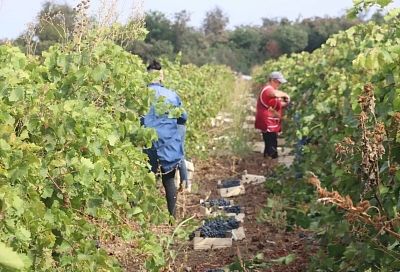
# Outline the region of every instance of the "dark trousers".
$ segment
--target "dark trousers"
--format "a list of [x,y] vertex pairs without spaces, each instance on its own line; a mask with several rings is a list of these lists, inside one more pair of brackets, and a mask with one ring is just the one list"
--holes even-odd
[[265,145],[264,152],[264,157],[268,157],[267,156],[274,159],[278,157],[277,146],[277,133],[275,132],[263,132],[262,134]]
[[171,215],[175,217],[176,208],[177,196],[177,189],[175,183],[175,175],[176,171],[175,169],[167,173],[161,173],[162,181],[166,193],[166,197],[168,210]]
[[[161,166],[161,175],[162,183],[164,187],[166,195],[166,198],[168,210],[171,215],[175,217],[176,204],[177,198],[177,189],[175,183],[175,178],[176,168],[171,171],[167,173],[166,174],[164,170]],[[158,160],[157,153],[154,147],[150,148],[143,151],[148,155],[150,164],[151,164],[151,171],[156,174],[158,173],[159,168],[159,164]]]

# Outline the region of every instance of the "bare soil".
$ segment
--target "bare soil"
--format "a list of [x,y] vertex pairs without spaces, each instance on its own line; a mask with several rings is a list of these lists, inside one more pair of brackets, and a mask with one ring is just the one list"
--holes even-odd
[[[231,198],[235,204],[244,207],[245,213],[243,225],[246,237],[243,241],[234,241],[233,246],[229,248],[197,251],[193,250],[193,241],[188,240],[175,240],[172,250],[176,252],[176,257],[171,259],[168,267],[163,271],[182,272],[205,272],[211,269],[223,268],[235,262],[243,263],[251,260],[258,256],[262,258],[260,262],[269,264],[268,268],[249,268],[240,271],[253,272],[263,271],[268,272],[283,272],[306,271],[311,257],[317,252],[318,246],[311,233],[299,228],[291,231],[286,231],[284,226],[277,226],[276,222],[259,220],[261,211],[265,206],[270,195],[264,184],[255,185],[245,184],[245,194]],[[192,216],[200,223],[205,218],[200,211],[200,200],[220,198],[217,189],[217,181],[240,177],[246,169],[248,174],[263,175],[267,177],[273,170],[275,166],[272,162],[263,158],[262,154],[254,152],[241,158],[228,155],[195,161],[194,186],[195,190],[191,193],[179,193],[178,198],[178,204],[176,224],[159,226],[152,231],[162,236],[167,235],[171,236],[174,230],[181,221]],[[139,245],[120,241],[108,241],[103,245],[108,252],[119,260],[126,272],[146,271],[143,266],[147,256],[140,256],[135,253]],[[287,264],[279,264],[272,261],[290,254],[295,255],[295,260]]]
[[[311,235],[300,229],[288,232],[284,229],[275,227],[271,222],[261,222],[257,219],[260,212],[266,204],[269,195],[266,188],[262,185],[245,185],[246,194],[232,198],[237,205],[244,207],[245,211],[244,227],[246,238],[242,241],[234,241],[231,248],[197,251],[193,251],[193,241],[181,241],[177,248],[178,254],[174,262],[170,267],[170,271],[187,271],[204,272],[210,269],[221,268],[237,261],[242,262],[253,259],[256,255],[263,256],[263,260],[266,262],[293,254],[297,257],[288,265],[278,264],[265,268],[253,268],[244,271],[272,271],[276,272],[305,271],[309,262],[310,257],[317,251],[317,244],[311,239]],[[195,174],[194,181],[198,186],[197,193],[187,194],[179,197],[178,217],[196,216],[200,221],[203,217],[200,212],[200,199],[211,198],[221,198],[217,193],[217,181],[232,178],[240,178],[245,169],[250,174],[263,175],[268,176],[274,166],[268,161],[263,158],[262,154],[255,152],[242,158],[231,156],[219,157],[195,162]]]

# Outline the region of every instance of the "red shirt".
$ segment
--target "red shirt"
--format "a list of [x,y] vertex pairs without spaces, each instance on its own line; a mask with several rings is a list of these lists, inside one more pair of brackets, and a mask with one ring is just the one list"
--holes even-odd
[[280,98],[274,97],[272,93],[274,90],[273,86],[267,85],[262,89],[257,101],[256,112],[255,128],[260,130],[264,132],[280,132],[281,130],[282,106]]

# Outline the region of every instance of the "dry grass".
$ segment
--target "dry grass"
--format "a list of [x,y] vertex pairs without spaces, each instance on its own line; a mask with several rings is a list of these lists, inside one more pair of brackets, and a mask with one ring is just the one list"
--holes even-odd
[[252,96],[250,90],[250,82],[237,77],[235,87],[230,93],[225,105],[217,117],[216,123],[221,123],[221,125],[217,125],[209,131],[212,135],[212,141],[211,145],[215,147],[215,153],[221,155],[227,155],[231,154],[240,155],[248,154],[251,149],[248,145],[249,139],[253,138],[252,130],[243,128],[246,123],[246,117],[254,113],[249,112],[250,106],[255,106],[252,102]]

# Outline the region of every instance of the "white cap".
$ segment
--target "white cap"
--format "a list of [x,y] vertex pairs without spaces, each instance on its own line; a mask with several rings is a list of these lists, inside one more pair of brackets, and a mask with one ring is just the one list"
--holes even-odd
[[286,83],[287,81],[283,76],[281,72],[277,71],[272,72],[269,76],[269,79],[273,79],[277,80],[281,83]]

